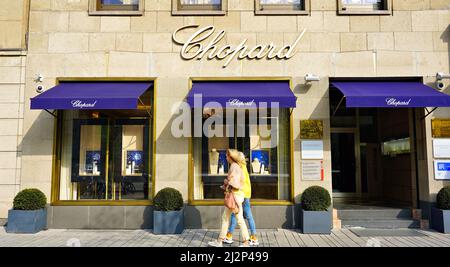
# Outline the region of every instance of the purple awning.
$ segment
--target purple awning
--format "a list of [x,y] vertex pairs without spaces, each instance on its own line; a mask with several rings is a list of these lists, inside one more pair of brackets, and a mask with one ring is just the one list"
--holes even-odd
[[273,107],[277,104],[279,108],[291,108],[296,107],[296,98],[291,89],[288,81],[244,81],[240,82],[230,81],[210,81],[206,82],[194,82],[191,90],[186,100],[190,106],[195,108],[202,107],[243,108],[256,108],[265,105],[268,107]]
[[419,82],[376,82],[332,82],[332,84],[344,94],[347,107],[369,107],[392,108],[400,108],[404,107],[408,108],[421,107],[450,107],[450,96],[434,89]]
[[31,109],[44,109],[61,110],[84,109],[137,109],[139,97],[148,89],[153,85],[149,82],[69,82],[62,83],[54,87],[31,99]]

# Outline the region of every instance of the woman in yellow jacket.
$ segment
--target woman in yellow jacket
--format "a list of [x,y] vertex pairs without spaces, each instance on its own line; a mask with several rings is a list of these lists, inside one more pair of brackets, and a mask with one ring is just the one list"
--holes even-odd
[[[249,244],[252,246],[256,246],[259,245],[256,235],[256,228],[254,220],[252,214],[250,202],[251,196],[251,183],[249,173],[248,173],[244,155],[241,151],[240,154],[242,164],[240,164],[244,177],[244,181],[243,185],[242,190],[244,194],[244,201],[242,205],[243,211],[243,217],[248,221],[250,232],[250,240]],[[233,233],[237,223],[236,217],[232,213],[231,218],[231,222],[226,236],[223,241],[228,244],[233,244],[232,234]]]

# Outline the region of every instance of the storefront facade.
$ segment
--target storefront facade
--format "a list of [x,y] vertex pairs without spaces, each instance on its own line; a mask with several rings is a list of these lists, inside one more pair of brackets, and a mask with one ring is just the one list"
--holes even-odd
[[[450,108],[440,107],[428,114],[435,106],[428,108],[394,102],[394,108],[351,106],[347,93],[340,83],[362,82],[369,83],[379,82],[424,84],[436,89],[436,72],[449,73],[449,1],[381,1],[376,5],[349,5],[336,0],[302,1],[298,4],[274,5],[269,2],[248,0],[208,1],[200,5],[164,0],[119,1],[124,5],[112,5],[107,1],[29,1],[29,29],[25,71],[22,138],[20,144],[20,182],[13,187],[0,186],[12,197],[19,189],[35,187],[45,192],[49,200],[49,228],[152,228],[152,198],[161,188],[172,187],[181,191],[186,203],[185,222],[187,228],[218,228],[222,202],[219,187],[228,167],[219,163],[225,148],[238,148],[247,156],[252,177],[254,218],[259,228],[296,227],[300,195],[308,186],[319,185],[332,192],[335,202],[371,196],[390,203],[399,202],[412,209],[421,209],[424,220],[438,190],[450,182],[435,179],[432,126],[432,119],[450,119]],[[208,137],[204,130],[197,136],[193,127],[178,136],[173,129],[179,129],[181,111],[188,111],[193,126],[197,117],[203,126],[211,118],[221,118],[210,131],[225,131],[231,128],[235,135]],[[195,106],[192,92],[200,92],[206,102],[219,102],[231,91],[237,100],[220,107]],[[392,142],[408,143],[407,157],[381,153],[381,146],[392,147]],[[276,134],[269,137],[249,131],[254,125],[277,129]],[[309,123],[318,123],[319,136],[308,137],[301,129]],[[12,199],[5,196],[0,216],[5,217]],[[306,146],[320,147],[319,155],[307,155]],[[316,168],[319,161],[319,176],[306,172],[304,168]],[[252,113],[272,120],[252,122]],[[349,169],[336,167],[349,160],[355,163]],[[253,167],[254,158],[259,158],[264,164]],[[270,102],[286,104],[277,108],[270,108]],[[307,73],[321,78],[305,80]],[[51,91],[56,93],[45,100],[42,96]],[[213,157],[218,157],[218,166],[211,164]],[[275,135],[275,144],[262,147],[263,142],[272,143]],[[337,171],[345,174],[347,178],[336,176]],[[450,82],[444,80],[446,94]],[[354,147],[350,154],[344,157],[349,147]],[[48,92],[37,93],[38,86]],[[276,87],[279,93],[270,93]]]

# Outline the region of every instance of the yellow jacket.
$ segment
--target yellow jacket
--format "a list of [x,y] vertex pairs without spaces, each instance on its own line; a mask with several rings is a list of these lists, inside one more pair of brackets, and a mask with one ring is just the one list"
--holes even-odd
[[247,170],[246,165],[239,165],[236,163],[232,163],[230,166],[228,174],[228,183],[233,187],[233,191],[235,195],[240,196],[244,198],[251,198],[251,186],[249,174]]
[[241,167],[244,178],[244,182],[242,188],[242,190],[244,194],[244,198],[246,198],[250,199],[251,197],[251,183],[249,173],[248,173],[246,165],[242,165],[239,167]]

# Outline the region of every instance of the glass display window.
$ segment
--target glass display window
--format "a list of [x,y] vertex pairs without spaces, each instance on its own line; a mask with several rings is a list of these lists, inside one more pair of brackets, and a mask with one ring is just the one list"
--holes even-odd
[[107,183],[105,165],[107,143],[105,137],[107,133],[107,120],[75,119],[73,121],[72,158],[71,167],[72,171],[71,178],[71,183],[76,183],[75,193],[79,199],[107,199]]
[[[252,198],[260,200],[290,200],[291,195],[290,190],[291,183],[290,168],[290,114],[288,109],[280,109],[275,112],[269,109],[263,110],[244,110],[226,109],[220,116],[218,125],[210,126],[212,130],[221,129],[213,136],[209,135],[207,130],[202,137],[192,137],[193,183],[193,200],[214,200],[223,199],[223,192],[220,187],[227,175],[228,169],[228,162],[226,162],[226,150],[230,148],[236,149],[244,153],[247,162],[246,166],[250,176],[252,188]],[[204,125],[210,115],[206,115],[203,120]],[[216,135],[223,130],[223,135]]]
[[112,137],[113,142],[113,146],[111,150],[112,165],[114,169],[113,178],[114,183],[119,187],[116,191],[115,198],[120,200],[125,199],[141,199],[148,195],[149,163],[149,120],[131,119],[120,119],[114,121]]
[[148,116],[148,113],[141,110],[121,111],[91,111],[82,110],[78,111],[63,111],[62,116],[62,131],[61,164],[59,186],[59,200],[149,200],[152,186],[151,168],[152,134],[150,128],[152,118]]

